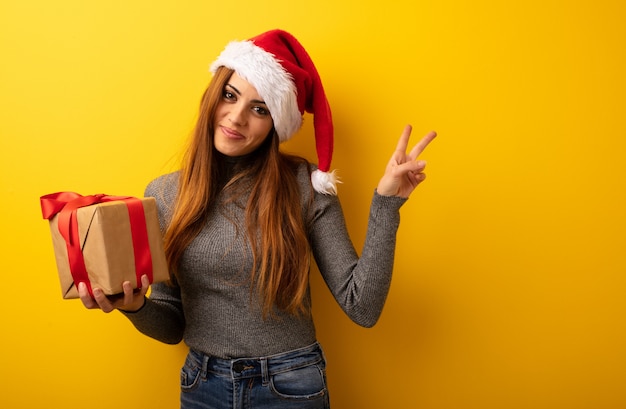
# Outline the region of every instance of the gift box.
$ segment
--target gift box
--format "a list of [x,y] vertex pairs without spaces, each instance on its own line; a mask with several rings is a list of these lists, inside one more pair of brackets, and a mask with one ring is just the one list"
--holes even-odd
[[158,219],[155,198],[139,198],[100,195],[84,196],[71,192],[62,192],[41,197],[42,212],[45,219],[49,219],[50,229],[62,295],[64,299],[78,298],[77,284],[84,281],[90,291],[94,288],[101,288],[106,295],[123,293],[122,283],[129,280],[134,288],[141,287],[140,276],[146,273],[151,282],[167,281],[169,276]]

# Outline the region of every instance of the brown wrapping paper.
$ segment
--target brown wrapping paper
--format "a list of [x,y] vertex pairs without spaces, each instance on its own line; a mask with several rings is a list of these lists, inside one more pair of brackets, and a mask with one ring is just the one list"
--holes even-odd
[[[129,216],[125,201],[112,201],[84,207],[77,209],[78,230],[86,268],[92,287],[102,289],[105,294],[111,295],[123,292],[122,283],[129,280],[135,289],[137,285],[133,247]],[[144,209],[153,269],[153,282],[167,281],[169,277],[158,219],[155,199],[150,197],[141,199]],[[58,214],[50,220],[50,226],[55,256],[63,299],[78,298],[78,292],[72,277],[69,264],[66,244],[57,227]]]

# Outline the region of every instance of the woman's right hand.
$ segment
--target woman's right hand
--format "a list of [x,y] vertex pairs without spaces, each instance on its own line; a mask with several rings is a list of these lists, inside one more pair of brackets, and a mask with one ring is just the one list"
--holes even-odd
[[150,282],[147,275],[141,275],[141,288],[134,290],[129,280],[123,283],[123,294],[107,297],[100,288],[93,288],[93,298],[89,293],[87,286],[82,282],[78,286],[79,297],[87,309],[101,309],[103,312],[108,313],[116,309],[122,310],[126,312],[136,312],[145,304],[145,296],[150,286]]

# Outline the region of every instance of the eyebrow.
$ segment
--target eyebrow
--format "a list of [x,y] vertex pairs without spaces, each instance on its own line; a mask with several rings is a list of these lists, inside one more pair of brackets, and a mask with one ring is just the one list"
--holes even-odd
[[[241,96],[241,92],[235,87],[232,84],[228,83],[227,82],[226,86],[232,88],[232,90],[240,96]],[[261,100],[260,100],[255,99],[250,101],[254,103],[259,103],[265,105],[267,105],[265,101]]]

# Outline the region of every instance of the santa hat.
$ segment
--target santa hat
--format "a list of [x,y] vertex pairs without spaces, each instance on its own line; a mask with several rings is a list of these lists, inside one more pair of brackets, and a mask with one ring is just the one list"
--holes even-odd
[[325,194],[336,194],[336,185],[337,181],[334,171],[329,173],[333,147],[333,128],[331,111],[319,75],[311,58],[295,37],[283,30],[271,30],[245,41],[234,41],[229,43],[209,68],[212,73],[222,66],[235,70],[239,76],[254,86],[269,108],[276,130],[281,142],[287,141],[301,128],[304,111],[313,114],[318,164],[318,169],[314,171],[311,177],[314,189]]

